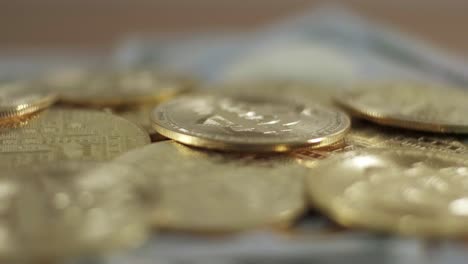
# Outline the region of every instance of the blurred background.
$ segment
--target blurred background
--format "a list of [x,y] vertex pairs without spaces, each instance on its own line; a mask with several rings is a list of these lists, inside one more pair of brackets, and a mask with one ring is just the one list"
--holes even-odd
[[241,1],[219,0],[83,0],[0,0],[0,53],[20,52],[26,50],[58,50],[65,51],[110,52],[117,42],[131,35],[139,34],[152,36],[177,32],[192,32],[221,30],[236,32],[249,30],[308,9],[332,2],[339,3],[351,8],[357,13],[376,22],[387,24],[431,42],[435,45],[459,55],[468,56],[468,36],[466,32],[468,1],[458,0],[358,0],[336,1],[302,0],[257,0]]

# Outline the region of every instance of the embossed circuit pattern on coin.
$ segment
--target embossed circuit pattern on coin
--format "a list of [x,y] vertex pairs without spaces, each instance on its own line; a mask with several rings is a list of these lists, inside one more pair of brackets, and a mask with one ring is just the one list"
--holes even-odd
[[[2,234],[0,241],[0,259],[15,259],[30,260],[64,258],[85,253],[93,253],[125,246],[133,246],[144,238],[148,230],[148,223],[147,202],[128,181],[138,173],[125,166],[116,164],[101,164],[90,162],[61,162],[42,166],[31,166],[9,170],[4,170],[0,178],[0,188],[2,192],[0,199],[2,205],[0,209],[0,227]],[[47,244],[43,241],[47,237]]]
[[159,106],[152,112],[152,118],[156,131],[165,136],[186,144],[200,147],[224,150],[249,151],[284,151],[303,146],[324,146],[332,144],[343,138],[350,126],[350,120],[347,115],[339,111],[316,105],[306,105],[298,103],[267,98],[246,97],[242,98],[204,95],[194,95],[175,99]]
[[156,225],[163,228],[192,231],[220,232],[236,231],[254,227],[278,224],[287,224],[298,216],[304,208],[303,178],[309,170],[296,164],[294,160],[283,155],[260,156],[252,154],[235,154],[198,150],[170,141],[166,141],[149,145],[129,152],[116,159],[117,163],[130,165],[146,174],[146,186],[153,189],[159,196],[158,204],[154,211],[154,220]]
[[468,102],[468,93],[461,90],[448,87],[434,87],[426,85],[410,83],[406,84],[379,84],[364,86],[353,90],[337,98],[337,102],[352,113],[358,116],[380,124],[419,130],[435,132],[468,133]]
[[102,161],[109,160],[131,149],[148,144],[150,140],[147,133],[129,121],[117,116],[97,111],[62,109],[51,109],[41,114],[24,126],[12,129],[0,129],[0,167],[18,167],[45,162],[52,162],[64,160],[79,160]]
[[466,235],[468,231],[466,224],[468,217],[468,161],[463,156],[437,152],[405,149],[369,149],[348,152],[336,155],[320,162],[311,172],[307,179],[308,190],[313,203],[321,208],[330,215],[333,219],[346,226],[356,226],[379,230],[427,236],[446,235],[455,236]]
[[0,84],[0,123],[9,123],[9,121],[15,122],[15,119],[24,117],[45,109],[54,103],[56,99],[55,95],[48,92],[39,91],[30,84],[15,82],[7,83]]
[[60,98],[63,102],[67,103],[100,107],[116,107],[124,105],[130,105],[159,102],[169,98],[181,92],[191,89],[194,85],[194,81],[180,77],[164,75],[159,74],[153,71],[143,70],[135,70],[126,72],[109,72],[89,73],[84,72],[70,76],[62,76],[58,73],[57,75],[50,78],[47,82],[60,96]]

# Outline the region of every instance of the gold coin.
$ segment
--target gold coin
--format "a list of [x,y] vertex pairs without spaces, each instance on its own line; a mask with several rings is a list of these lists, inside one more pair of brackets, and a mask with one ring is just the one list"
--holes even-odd
[[162,228],[201,232],[229,232],[242,230],[248,228],[279,224],[287,224],[298,216],[304,208],[303,178],[308,170],[296,164],[294,160],[286,156],[278,155],[263,156],[198,150],[170,141],[166,141],[149,145],[125,154],[115,160],[119,164],[130,165],[141,171],[146,175],[145,186],[154,190],[159,196],[158,203],[154,209],[154,220],[156,225]]
[[212,95],[195,95],[191,96],[181,97],[159,105],[153,112],[152,117],[156,131],[164,136],[189,145],[213,149],[243,151],[267,151],[284,152],[298,147],[309,146],[319,147],[332,144],[342,139],[350,126],[350,120],[348,116],[340,111],[313,104],[307,105],[297,102],[268,98],[246,97],[227,97]]
[[269,97],[286,98],[290,100],[298,100],[304,102],[318,103],[329,106],[333,106],[333,98],[340,92],[335,86],[322,84],[307,83],[284,81],[256,81],[254,82],[248,82],[230,83],[215,87],[209,87],[210,90],[218,94],[236,96],[251,96],[260,97],[265,96]]
[[46,162],[53,162],[65,160],[79,160],[102,161],[109,160],[131,149],[148,144],[150,140],[146,132],[129,121],[117,116],[99,111],[68,109],[51,109],[43,113],[22,127],[10,129],[0,129],[0,167],[19,167]]
[[468,234],[468,227],[465,223],[468,219],[468,161],[466,157],[445,153],[406,149],[364,149],[338,154],[320,162],[310,173],[307,179],[307,185],[312,203],[322,209],[333,219],[342,225],[414,235],[429,236],[460,236]]
[[291,153],[302,164],[308,167],[314,167],[319,161],[332,155],[338,153],[366,148],[400,148],[419,149],[425,151],[433,151],[454,154],[460,154],[468,157],[468,141],[455,137],[442,137],[438,134],[434,134],[408,131],[403,131],[391,128],[377,126],[360,122],[353,122],[352,128],[346,136],[344,140],[334,145],[319,149],[305,148],[296,150]]
[[150,135],[152,142],[162,141],[168,139],[157,133],[153,127],[151,122],[150,115],[155,106],[156,105],[145,105],[143,106],[131,107],[116,111],[114,113],[140,126]]
[[56,95],[47,92],[37,91],[36,87],[30,84],[15,82],[6,83],[0,84],[0,124],[4,124],[15,123],[23,121],[29,116],[45,109],[52,105],[56,100]]
[[468,113],[468,93],[459,89],[431,86],[422,84],[410,83],[379,84],[363,86],[348,92],[342,96],[337,97],[338,103],[353,114],[379,124],[424,131],[447,133],[468,133],[468,116],[464,113]]
[[194,82],[186,78],[159,74],[153,71],[147,70],[133,70],[135,71],[117,72],[80,73],[73,75],[60,76],[60,74],[49,78],[46,82],[52,89],[58,93],[62,102],[77,105],[84,105],[94,107],[117,107],[129,105],[138,105],[163,101],[189,89],[194,86]]
[[132,246],[142,241],[146,237],[149,225],[147,207],[150,203],[140,195],[135,185],[128,184],[128,180],[135,176],[136,172],[125,166],[116,164],[101,164],[90,162],[61,162],[40,166],[33,166],[9,170],[4,170],[0,178],[1,201],[0,214],[0,228],[2,232],[2,238],[0,242],[0,260],[14,259],[31,260],[35,262],[58,260],[80,254],[101,253],[105,250]]

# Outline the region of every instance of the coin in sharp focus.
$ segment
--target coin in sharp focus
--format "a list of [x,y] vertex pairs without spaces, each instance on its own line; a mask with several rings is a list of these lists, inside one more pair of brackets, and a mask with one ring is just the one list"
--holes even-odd
[[140,128],[129,121],[117,116],[99,111],[68,109],[51,109],[42,113],[22,127],[10,129],[0,129],[0,167],[15,167],[28,166],[32,164],[47,162],[55,162],[65,160],[79,160],[102,161],[109,160],[131,149],[151,143],[148,134]]
[[304,104],[294,101],[262,97],[229,97],[213,95],[193,95],[177,98],[162,104],[153,110],[152,119],[154,128],[162,135],[188,145],[221,150],[268,152],[266,151],[283,152],[299,147],[310,146],[319,147],[333,144],[342,139],[350,127],[350,118],[341,111],[314,104]]
[[39,87],[34,87],[34,85],[30,83],[16,82],[8,82],[0,84],[0,125],[7,125],[13,123],[20,123],[26,121],[30,116],[47,108],[56,102],[56,95],[48,92],[40,91]]
[[458,137],[441,136],[440,134],[416,132],[417,131],[403,131],[398,129],[386,127],[381,127],[364,122],[354,121],[351,129],[343,141],[328,147],[318,149],[304,148],[296,150],[290,153],[302,164],[308,167],[314,167],[319,161],[332,155],[338,153],[366,148],[400,148],[419,149],[425,151],[434,151],[444,153],[465,155],[468,158],[468,142]]
[[152,142],[162,141],[168,139],[157,133],[153,127],[151,122],[150,115],[155,106],[156,105],[142,105],[144,106],[129,107],[112,112],[140,126],[147,131],[151,138]]
[[152,188],[158,195],[158,202],[154,210],[154,223],[161,228],[197,232],[230,232],[243,230],[247,228],[260,227],[271,225],[287,225],[302,213],[305,204],[303,188],[303,180],[308,170],[298,165],[294,160],[287,156],[279,154],[266,155],[217,152],[192,148],[172,141],[165,141],[146,146],[127,153],[116,159],[117,163],[133,166],[146,175],[146,180],[140,180],[148,188]]
[[450,133],[468,133],[468,116],[464,113],[468,113],[468,92],[456,88],[437,86],[429,84],[415,83],[384,83],[364,84],[337,97],[337,101],[340,105],[351,113],[357,116],[379,124],[404,128],[431,132]]
[[2,205],[0,209],[0,227],[2,231],[2,239],[0,239],[0,259],[5,260],[17,259],[43,263],[54,263],[79,254],[94,254],[113,249],[127,247],[132,247],[141,242],[146,236],[150,226],[148,220],[148,207],[152,202],[139,193],[136,185],[128,184],[131,179],[138,173],[127,166],[115,164],[103,164],[91,162],[72,162],[68,161],[40,166],[33,165],[13,170],[3,170],[0,179],[0,186],[2,193],[0,200]]
[[152,70],[131,70],[127,71],[103,71],[94,73],[81,71],[68,73],[57,73],[53,76],[49,76],[44,82],[59,94],[60,100],[64,103],[102,108],[103,107],[118,107],[132,105],[150,104],[160,102],[165,100],[190,89],[195,86],[195,82],[185,77],[159,73]]
[[468,227],[466,223],[468,219],[468,159],[459,155],[428,151],[405,149],[363,149],[335,155],[319,163],[309,174],[306,181],[311,202],[329,215],[332,219],[345,226],[354,227],[361,227],[369,229],[412,235],[427,236],[462,236],[468,234]]

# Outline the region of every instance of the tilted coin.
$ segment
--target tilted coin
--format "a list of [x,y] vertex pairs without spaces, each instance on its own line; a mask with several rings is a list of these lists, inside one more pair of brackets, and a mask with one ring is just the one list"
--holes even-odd
[[131,246],[141,242],[147,235],[149,225],[147,207],[152,202],[148,200],[138,192],[137,185],[128,184],[128,180],[138,173],[125,166],[116,164],[102,164],[90,162],[62,162],[40,166],[33,166],[9,170],[4,170],[0,178],[0,229],[2,233],[0,241],[0,259],[5,260],[17,259],[32,260],[36,263],[49,263],[80,254],[101,253],[106,250]]
[[158,74],[157,72],[149,70],[134,70],[132,71],[114,71],[90,73],[83,72],[75,75],[71,75],[60,76],[60,73],[52,77],[45,81],[52,89],[58,93],[62,102],[66,103],[96,107],[117,107],[129,105],[136,105],[159,102],[194,87],[194,81],[181,77]]
[[152,114],[154,128],[162,135],[188,145],[221,150],[250,151],[267,151],[284,152],[295,148],[307,146],[321,147],[336,143],[343,138],[350,126],[350,118],[341,111],[314,104],[307,105],[294,101],[283,100],[263,97],[228,97],[212,95],[194,95],[192,96],[180,97],[162,104],[155,108]]
[[326,147],[317,149],[309,148],[304,148],[293,151],[291,154],[296,157],[298,161],[308,167],[314,167],[320,159],[326,158],[333,154],[366,148],[401,148],[418,149],[426,151],[433,151],[452,154],[458,154],[468,156],[468,142],[458,137],[443,137],[438,134],[425,133],[410,131],[403,131],[396,129],[385,127],[380,127],[362,122],[354,121],[351,129],[342,142]]
[[337,100],[340,105],[355,115],[379,124],[424,131],[448,133],[468,133],[468,117],[466,114],[468,111],[468,92],[458,89],[447,87],[439,87],[421,84],[411,83],[395,83],[391,84],[378,84],[359,87],[350,91],[345,94],[338,97]]
[[31,115],[47,108],[53,104],[56,100],[56,96],[48,92],[40,91],[33,86],[33,84],[29,84],[18,82],[8,82],[6,83],[0,84],[0,125],[12,123],[17,123],[26,120]]
[[228,232],[269,225],[285,225],[292,221],[302,212],[304,205],[303,178],[308,170],[296,164],[294,160],[285,156],[272,155],[264,157],[255,155],[237,154],[198,150],[170,141],[165,141],[146,146],[142,148],[129,152],[116,159],[117,163],[130,165],[146,174],[146,188],[151,188],[159,195],[158,203],[154,209],[154,214],[153,218],[156,225],[162,228],[201,232]]
[[438,152],[404,149],[363,149],[335,155],[321,162],[312,170],[307,178],[307,186],[312,204],[316,205],[327,213],[331,218],[345,226],[362,227],[377,230],[424,236],[460,236],[468,234],[468,227],[466,223],[468,219],[468,160],[464,156]]
[[140,126],[147,131],[151,138],[152,142],[162,141],[167,139],[161,135],[153,128],[151,120],[150,115],[155,106],[156,105],[145,105],[143,106],[131,107],[119,110],[113,112],[116,114]]
[[0,129],[0,167],[17,167],[46,162],[55,162],[65,160],[79,160],[104,161],[112,159],[128,150],[148,144],[150,140],[147,133],[129,121],[117,116],[99,111],[68,109],[51,109],[44,112],[24,126],[11,129],[6,128]]

